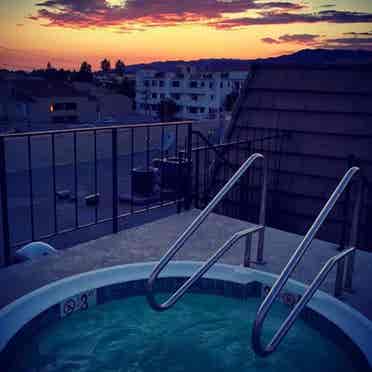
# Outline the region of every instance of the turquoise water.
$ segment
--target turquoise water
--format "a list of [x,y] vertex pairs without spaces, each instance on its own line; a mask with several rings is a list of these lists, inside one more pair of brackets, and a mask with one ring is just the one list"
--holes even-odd
[[[133,297],[100,305],[83,312],[76,313],[42,331],[25,345],[11,371],[44,372],[96,372],[100,371],[115,372],[204,372],[240,371],[287,372],[355,371],[351,362],[336,345],[305,324],[302,320],[298,321],[280,346],[277,352],[265,359],[255,356],[250,345],[251,326],[260,300],[253,297],[245,301],[229,298],[207,295],[189,294],[171,310],[159,313],[150,309],[144,297]],[[271,335],[289,310],[283,305],[276,303],[265,325],[265,337]]]

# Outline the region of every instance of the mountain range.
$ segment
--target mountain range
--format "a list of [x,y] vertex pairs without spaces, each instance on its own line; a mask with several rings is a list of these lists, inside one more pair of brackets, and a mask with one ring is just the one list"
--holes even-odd
[[134,73],[141,69],[152,69],[163,72],[170,71],[175,71],[178,65],[183,64],[194,66],[199,70],[214,71],[225,71],[242,70],[246,69],[248,64],[259,63],[292,64],[313,64],[320,65],[325,64],[329,65],[336,64],[372,64],[372,51],[362,50],[347,50],[337,49],[333,50],[327,49],[305,49],[294,53],[280,56],[263,59],[230,59],[220,58],[203,59],[188,61],[181,60],[167,61],[158,61],[145,64],[140,64],[130,65],[126,67],[127,72]]

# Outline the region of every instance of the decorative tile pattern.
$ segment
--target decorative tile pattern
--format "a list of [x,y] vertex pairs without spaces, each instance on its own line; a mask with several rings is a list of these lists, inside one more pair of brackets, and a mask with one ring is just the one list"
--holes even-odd
[[[64,302],[55,305],[41,313],[25,326],[14,336],[5,349],[0,355],[0,366],[9,366],[22,348],[25,343],[31,342],[32,336],[42,329],[47,327],[52,323],[61,319],[61,307],[66,303]],[[230,297],[244,300],[251,297],[264,297],[271,288],[258,282],[252,282],[244,284],[228,281],[202,278],[190,288],[190,292],[197,293],[202,293]],[[353,343],[339,328],[322,316],[309,308],[305,308],[300,315],[309,325],[318,330],[327,337],[330,337],[333,342],[341,346],[355,361],[356,366],[363,370],[362,367],[368,365],[363,354]],[[146,289],[146,280],[138,280],[110,285],[105,287],[97,288],[96,293],[96,301],[97,305],[107,302],[133,296],[145,295]],[[185,281],[188,278],[176,277],[171,278],[161,278],[157,280],[155,287],[156,292],[166,292],[171,293],[178,289]],[[288,306],[292,307],[298,302],[300,295],[287,292],[283,292],[279,297],[278,301]],[[85,311],[83,306],[80,311]]]

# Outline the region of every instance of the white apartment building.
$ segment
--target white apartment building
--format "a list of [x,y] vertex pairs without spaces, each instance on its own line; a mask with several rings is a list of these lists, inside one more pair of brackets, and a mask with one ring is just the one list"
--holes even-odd
[[239,91],[248,75],[249,71],[214,72],[201,72],[190,66],[180,66],[176,72],[160,72],[153,70],[141,70],[136,73],[136,110],[140,113],[154,117],[158,117],[158,111],[159,103],[165,99],[171,99],[178,105],[178,111],[176,117],[180,119],[192,119],[197,120],[209,118],[212,119],[218,118],[223,111],[223,106],[227,95],[234,91]]

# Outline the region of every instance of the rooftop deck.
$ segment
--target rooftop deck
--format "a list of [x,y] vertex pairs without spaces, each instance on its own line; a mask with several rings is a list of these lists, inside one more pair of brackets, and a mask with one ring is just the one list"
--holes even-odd
[[[2,289],[0,296],[0,308],[8,304],[17,298],[31,291],[54,281],[73,275],[106,267],[129,263],[151,261],[157,261],[176,238],[193,219],[198,213],[198,209],[176,215],[172,215],[168,217],[123,231],[115,235],[109,235],[62,251],[57,255],[15,265],[0,270],[0,281]],[[212,213],[205,222],[176,257],[177,260],[187,260],[204,261],[223,242],[235,232],[247,227],[248,223]],[[253,267],[258,269],[275,273],[280,272],[301,240],[301,236],[270,228],[267,228],[265,236],[265,246],[264,257],[267,264]],[[354,294],[345,293],[342,299],[372,320],[372,293],[370,289],[370,275],[372,271],[372,254],[364,251],[358,251],[356,255],[354,278]],[[337,246],[324,241],[314,240],[312,247],[292,277],[304,283],[310,283],[320,268],[330,256],[335,254]],[[241,265],[243,258],[244,242],[240,241],[220,262],[231,264]],[[322,286],[323,290],[333,294],[335,275],[335,270],[333,270]]]

